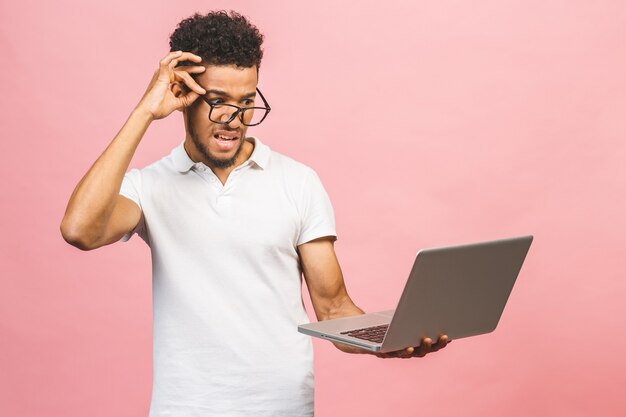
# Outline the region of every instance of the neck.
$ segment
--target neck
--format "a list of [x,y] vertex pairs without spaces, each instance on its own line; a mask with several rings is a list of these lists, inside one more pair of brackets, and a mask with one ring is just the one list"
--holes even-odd
[[191,138],[187,138],[184,143],[184,148],[190,159],[194,162],[201,162],[210,168],[223,184],[225,183],[230,173],[238,166],[242,164],[250,158],[255,146],[251,140],[244,137],[242,147],[234,162],[231,166],[225,168],[217,167],[204,158],[202,154],[197,149]]

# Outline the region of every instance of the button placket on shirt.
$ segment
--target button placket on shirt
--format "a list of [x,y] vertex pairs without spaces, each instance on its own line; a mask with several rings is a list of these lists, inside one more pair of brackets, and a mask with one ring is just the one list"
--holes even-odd
[[202,163],[195,164],[196,170],[200,172],[203,177],[214,187],[217,192],[215,199],[215,203],[220,206],[230,205],[229,204],[225,204],[228,196],[228,191],[232,188],[234,180],[244,171],[250,167],[250,161],[247,162],[236,168],[230,173],[224,186],[215,174],[214,174],[212,170]]
[[224,185],[221,189],[218,195],[218,198],[227,195],[229,190],[233,187],[233,183],[236,179],[244,170],[248,168],[250,162],[247,162],[239,166],[231,171]]
[[[226,184],[221,186],[215,198],[215,202],[220,209],[225,213],[230,211],[232,202],[231,200],[230,191],[239,179],[239,176],[249,167],[250,163],[246,162],[231,171],[226,180]],[[214,179],[217,183],[220,187],[221,183],[217,177],[213,174]]]
[[219,194],[223,188],[221,183],[212,171],[205,165],[199,162],[194,165],[195,170],[206,180],[208,181],[210,185],[214,187]]

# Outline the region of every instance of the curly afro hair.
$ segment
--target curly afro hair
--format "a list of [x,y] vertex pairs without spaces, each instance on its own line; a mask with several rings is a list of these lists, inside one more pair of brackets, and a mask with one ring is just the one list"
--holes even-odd
[[[261,47],[264,37],[255,26],[250,23],[245,17],[234,11],[210,11],[206,16],[196,13],[192,16],[181,21],[175,30],[170,36],[170,52],[181,50],[193,53],[202,57],[204,63],[212,65],[224,65],[233,64],[239,67],[248,68],[254,66],[259,69],[263,53]],[[182,61],[178,65],[197,65],[199,64],[189,61]]]

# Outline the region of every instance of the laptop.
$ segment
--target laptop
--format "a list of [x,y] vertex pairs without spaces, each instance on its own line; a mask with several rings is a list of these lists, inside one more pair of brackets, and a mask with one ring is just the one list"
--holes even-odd
[[435,343],[441,335],[447,335],[451,340],[488,333],[495,330],[534,237],[530,235],[453,246],[423,249],[418,252],[396,309],[299,325],[298,331],[305,334],[357,347],[375,352],[389,352],[401,350],[411,346],[418,346],[423,338],[430,337]]

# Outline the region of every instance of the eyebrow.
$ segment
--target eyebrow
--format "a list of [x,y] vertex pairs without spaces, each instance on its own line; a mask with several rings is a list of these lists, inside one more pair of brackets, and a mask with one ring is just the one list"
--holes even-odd
[[[226,92],[221,90],[213,89],[208,89],[210,90],[206,90],[206,95],[212,94],[227,97],[232,97]],[[256,96],[256,91],[254,91],[241,96],[241,99],[244,99]]]

